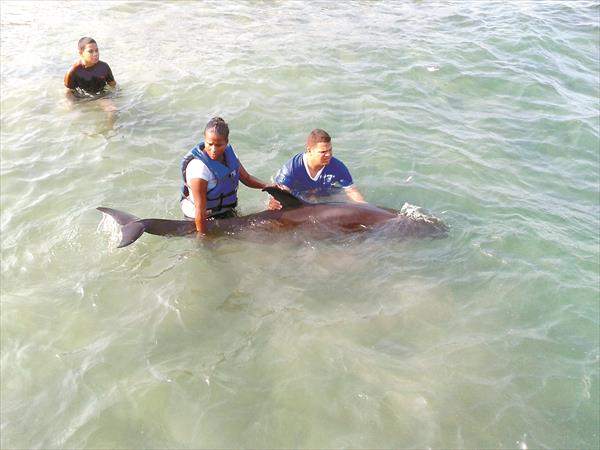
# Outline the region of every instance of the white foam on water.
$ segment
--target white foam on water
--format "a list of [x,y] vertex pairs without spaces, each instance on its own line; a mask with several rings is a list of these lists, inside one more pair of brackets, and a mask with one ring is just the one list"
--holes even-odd
[[401,208],[399,214],[410,218],[416,221],[420,221],[434,224],[440,222],[440,219],[427,213],[423,211],[422,207],[405,202]]

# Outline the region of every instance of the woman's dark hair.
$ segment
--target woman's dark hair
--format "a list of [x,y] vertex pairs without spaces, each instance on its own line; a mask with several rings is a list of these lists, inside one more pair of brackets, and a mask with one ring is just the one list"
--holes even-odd
[[323,142],[327,143],[331,142],[331,138],[329,134],[325,131],[321,129],[313,129],[309,135],[307,141],[307,146],[312,147],[318,143]]
[[228,139],[229,133],[229,128],[227,123],[220,117],[213,117],[207,124],[204,131],[205,135],[208,131],[212,131],[218,135]]
[[85,49],[86,45],[91,44],[97,44],[95,40],[93,38],[89,37],[83,37],[78,41],[78,45],[79,51],[81,51]]

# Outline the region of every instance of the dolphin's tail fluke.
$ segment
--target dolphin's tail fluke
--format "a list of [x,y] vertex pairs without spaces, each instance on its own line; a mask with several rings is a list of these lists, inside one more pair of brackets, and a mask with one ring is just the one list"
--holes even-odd
[[119,248],[127,246],[136,241],[145,231],[145,223],[137,217],[131,214],[121,211],[104,207],[97,207],[98,210],[112,217],[121,227],[121,241],[117,247]]

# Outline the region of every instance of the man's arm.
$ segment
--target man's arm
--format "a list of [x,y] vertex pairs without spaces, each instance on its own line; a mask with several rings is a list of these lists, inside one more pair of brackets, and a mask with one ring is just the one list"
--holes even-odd
[[344,190],[347,195],[351,200],[355,202],[366,203],[366,201],[363,196],[360,192],[356,187],[352,186],[352,187],[347,188]]
[[112,88],[116,87],[116,83],[117,84],[111,69],[109,65],[108,67],[108,64],[106,64],[107,68],[106,81],[107,84]]
[[[292,179],[291,160],[290,160],[280,168],[277,172],[273,178],[273,181],[271,185],[279,188],[286,191],[291,192]],[[277,210],[282,208],[281,203],[270,195],[267,207],[270,210]]]
[[72,89],[66,88],[65,87],[64,93],[66,98],[71,101],[76,101],[76,98],[73,93]]

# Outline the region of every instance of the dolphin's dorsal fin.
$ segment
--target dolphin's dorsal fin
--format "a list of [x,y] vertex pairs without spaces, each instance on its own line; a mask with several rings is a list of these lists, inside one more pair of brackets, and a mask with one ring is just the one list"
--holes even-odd
[[279,188],[275,186],[268,186],[262,189],[262,190],[273,196],[276,200],[280,202],[283,208],[294,208],[299,207],[307,203],[295,196],[291,193],[285,190]]

